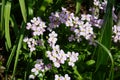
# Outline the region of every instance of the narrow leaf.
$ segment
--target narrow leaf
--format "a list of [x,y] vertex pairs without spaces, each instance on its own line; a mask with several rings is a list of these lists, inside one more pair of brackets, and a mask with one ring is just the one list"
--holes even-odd
[[23,23],[22,26],[22,28],[20,32],[21,32],[20,35],[18,45],[17,47],[15,60],[14,67],[12,75],[12,80],[15,76],[16,70],[18,62],[20,51],[22,44],[24,35],[25,27],[25,23]]
[[9,24],[10,16],[11,6],[11,2],[7,1],[6,5],[5,6],[5,16],[4,14],[5,20],[5,36],[8,48],[11,48],[11,41],[10,37]]
[[25,0],[19,0],[19,2],[22,14],[24,22],[26,23],[27,21],[27,15],[25,5]]
[[76,9],[75,14],[78,15],[80,13],[81,1],[82,0],[76,0]]
[[6,66],[7,71],[8,71],[12,60],[16,50],[16,47],[18,46],[14,45],[12,49],[12,51],[8,59]]
[[114,72],[113,67],[114,69],[114,61],[111,53],[104,45],[97,41],[96,40],[97,45],[98,43],[100,47],[101,46],[104,51],[109,55],[111,62],[111,67],[110,76],[109,74],[110,79],[114,80],[113,79],[113,76]]
[[17,37],[19,32],[18,26],[14,17],[14,15],[12,15],[10,19],[11,25],[14,31],[15,36]]
[[[101,36],[99,42],[102,44],[109,50],[111,46],[112,29],[113,23],[112,15],[113,1],[112,0],[108,0],[106,11],[106,12],[104,16],[104,22],[102,27]],[[99,46],[96,52],[98,56],[97,57],[96,69],[95,76],[96,78],[95,79],[101,80],[105,80],[105,76],[107,76],[107,74],[103,71],[101,71],[107,69],[104,67],[108,67],[105,65],[107,65],[109,57],[108,53],[100,46],[100,48]]]
[[1,11],[1,17],[0,30],[0,34],[1,32],[0,37],[2,38],[4,34],[4,12],[5,4],[5,0],[2,0],[2,4]]

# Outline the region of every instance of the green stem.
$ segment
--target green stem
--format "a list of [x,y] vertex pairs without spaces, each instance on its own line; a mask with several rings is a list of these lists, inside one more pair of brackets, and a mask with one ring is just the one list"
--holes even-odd
[[80,75],[78,71],[76,65],[74,68],[73,66],[74,73],[78,76],[78,80],[83,80],[82,76]]
[[24,30],[25,26],[23,22],[21,32],[18,45],[16,52],[17,50],[16,54],[15,63],[14,62],[14,67],[12,75],[12,80],[15,76],[16,70],[18,62],[20,51],[21,48],[24,35],[25,28]]

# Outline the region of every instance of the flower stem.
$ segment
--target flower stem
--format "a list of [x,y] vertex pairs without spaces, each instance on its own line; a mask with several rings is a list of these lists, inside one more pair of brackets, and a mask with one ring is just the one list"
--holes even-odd
[[74,68],[73,66],[74,73],[78,76],[78,80],[83,80],[81,75],[79,73],[76,66]]

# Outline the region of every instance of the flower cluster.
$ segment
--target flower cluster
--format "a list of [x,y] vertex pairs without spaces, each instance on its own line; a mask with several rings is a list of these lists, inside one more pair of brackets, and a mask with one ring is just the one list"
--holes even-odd
[[77,28],[74,30],[76,37],[80,38],[78,37],[82,36],[87,40],[88,40],[92,37],[93,33],[93,28],[92,28],[90,23],[86,22],[88,23],[86,23],[83,25],[81,26],[83,27],[79,26],[79,28]]
[[47,57],[52,61],[55,67],[59,68],[60,66],[60,64],[64,64],[66,60],[69,60],[69,64],[68,62],[69,66],[72,66],[73,67],[75,62],[78,60],[78,53],[72,52],[73,53],[69,52],[68,53],[67,55],[64,51],[65,50],[60,49],[60,46],[58,45],[56,45],[57,39],[57,35],[53,30],[49,35],[48,42],[50,45],[52,49],[52,51],[47,51],[46,54],[47,52]]
[[[94,15],[96,14],[97,16],[95,17],[99,17],[99,10],[103,10],[104,13],[106,13],[107,4],[107,0],[100,1],[98,0],[94,0],[94,7],[90,8],[90,12],[91,10]],[[113,19],[116,23],[117,21],[117,17],[114,11],[115,11],[115,8],[113,6],[112,13]]]
[[113,36],[112,37],[114,42],[116,42],[120,41],[120,26],[114,25],[113,30]]
[[53,30],[49,35],[48,43],[49,43],[51,47],[55,45],[57,40],[57,32],[56,34]]
[[60,51],[59,45],[55,45],[57,46],[54,46],[52,51],[47,51],[47,56],[53,63],[55,67],[59,68],[60,66],[60,64],[64,64],[67,59],[67,55],[65,53],[62,49]]
[[71,52],[67,52],[67,56],[69,60],[68,64],[70,64],[68,65],[73,67],[75,64],[74,64],[78,59],[78,57],[79,53]]
[[60,76],[56,74],[55,77],[55,79],[53,80],[71,80],[71,79],[68,74],[65,74],[65,76]]
[[32,22],[28,22],[26,28],[28,30],[32,30],[33,31],[33,35],[36,36],[42,35],[43,33],[44,31],[45,33],[45,28],[48,27],[44,24],[46,23],[44,22],[39,18],[41,17],[36,17],[38,18],[34,17],[31,21]]
[[52,31],[53,28],[60,27],[58,26],[62,23],[65,23],[68,18],[68,11],[64,8],[63,7],[61,12],[59,12],[51,13],[51,16],[49,18],[50,22],[49,25],[48,30]]
[[107,4],[107,0],[105,0],[102,2],[101,2],[98,0],[94,0],[93,4],[97,7],[99,7],[99,9],[106,9]]
[[45,65],[42,60],[43,59],[39,59],[35,62],[37,63],[35,64],[33,69],[31,69],[32,74],[30,75],[29,76],[30,79],[34,79],[36,76],[41,77],[42,77],[44,72],[49,70],[49,68],[50,70],[52,66],[50,65],[52,64],[49,64]]
[[95,26],[100,27],[100,25],[102,21],[101,19],[97,20],[98,19],[93,19],[95,18],[91,16],[93,15],[87,14],[83,14],[82,13],[81,18],[75,16],[74,13],[71,13],[64,8],[63,7],[61,12],[58,12],[52,13],[50,17],[49,16],[50,22],[48,29],[48,30],[52,31],[53,28],[59,27],[60,24],[64,24],[68,27],[70,27],[70,30],[74,32],[76,34],[71,34],[73,35],[68,38],[70,40],[68,41],[73,41],[77,40],[78,42],[81,41],[81,36],[85,38],[87,40],[91,40],[91,36],[92,38],[96,38],[95,37],[92,26]]
[[33,38],[29,38],[27,37],[22,40],[25,42],[26,42],[30,50],[30,52],[32,52],[36,50],[35,46],[37,45],[37,41]]

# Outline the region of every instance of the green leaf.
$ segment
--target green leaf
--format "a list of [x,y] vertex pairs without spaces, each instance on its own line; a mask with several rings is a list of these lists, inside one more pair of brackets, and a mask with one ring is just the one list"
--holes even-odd
[[10,35],[9,24],[10,16],[11,6],[11,2],[7,1],[6,5],[5,6],[5,15],[4,13],[5,21],[5,36],[8,48],[10,49],[11,47],[11,42]]
[[11,53],[8,59],[6,66],[7,71],[8,71],[12,60],[14,55],[15,55],[16,47],[18,46],[14,45],[12,49]]
[[44,0],[40,8],[39,7],[39,11],[36,13],[41,16],[42,15],[43,15],[45,11],[47,6],[51,3],[52,3],[53,0]]
[[[113,20],[112,15],[113,1],[114,0],[108,0],[108,2],[105,15],[104,16],[104,22],[102,27],[101,36],[99,40],[100,43],[102,44],[109,50],[111,46],[111,42],[112,32]],[[96,69],[95,76],[97,80],[99,77],[99,80],[105,80],[105,76],[107,76],[107,74],[105,72],[101,71],[100,67],[101,68],[104,70],[105,70],[105,68],[100,66],[106,66],[107,68],[106,64],[107,65],[109,57],[108,53],[104,50],[105,49],[101,47],[101,46],[97,48],[99,49],[96,50],[96,54],[99,56],[97,56]],[[112,80],[111,78],[110,80]]]
[[26,23],[27,21],[27,14],[25,6],[25,0],[19,0],[19,2],[22,14],[24,22]]
[[12,80],[15,76],[17,66],[20,53],[20,49],[21,49],[24,35],[25,29],[25,23],[22,24],[22,30],[21,28],[19,40],[16,52],[15,60],[14,67],[12,75]]
[[19,32],[18,26],[14,17],[14,15],[12,15],[10,19],[11,25],[14,31],[15,36],[17,37]]
[[89,66],[94,64],[95,62],[95,60],[90,60],[85,63]]
[[78,76],[77,79],[78,80],[83,80],[83,79],[79,72],[78,71],[76,65],[74,68],[73,66],[74,73]]
[[75,13],[77,16],[80,12],[81,2],[83,0],[76,0],[76,9]]
[[0,27],[0,31],[1,35],[0,33],[0,38],[2,38],[4,34],[4,30],[5,32],[4,27],[4,12],[5,4],[5,0],[2,0],[2,4],[1,11],[1,18]]
[[111,69],[109,77],[110,80],[114,80],[113,79],[114,74],[113,76],[114,72],[114,61],[111,53],[104,45],[97,41],[96,40],[97,45],[98,43],[100,47],[101,46],[105,52],[109,55],[111,62]]

